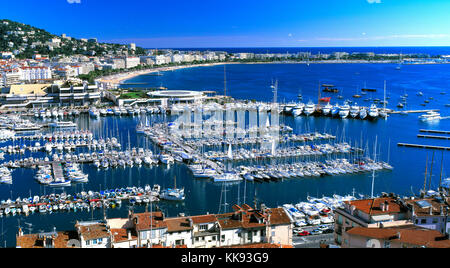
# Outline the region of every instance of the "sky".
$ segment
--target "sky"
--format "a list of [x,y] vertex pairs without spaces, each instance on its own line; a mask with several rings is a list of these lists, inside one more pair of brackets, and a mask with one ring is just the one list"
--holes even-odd
[[77,38],[96,38],[100,41],[128,44],[132,42],[144,48],[189,48],[240,47],[355,47],[378,46],[450,46],[450,0],[444,0],[256,0],[157,0],[16,0],[3,2],[0,11],[0,19],[9,19],[41,28],[58,35],[63,34]]

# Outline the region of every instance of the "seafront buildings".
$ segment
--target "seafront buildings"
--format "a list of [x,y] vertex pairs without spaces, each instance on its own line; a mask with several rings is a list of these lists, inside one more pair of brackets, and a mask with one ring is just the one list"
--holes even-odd
[[292,235],[293,223],[284,208],[268,208],[261,204],[260,208],[253,208],[245,204],[241,206],[235,205],[232,212],[221,214],[210,214],[195,216],[186,216],[167,218],[161,211],[138,213],[130,212],[128,218],[105,219],[101,221],[79,222],[75,223],[75,230],[69,231],[34,234],[25,234],[20,229],[17,237],[17,247],[24,248],[68,248],[72,247],[89,248],[137,248],[166,247],[207,248],[241,246],[259,244],[269,244],[281,246],[292,246]]

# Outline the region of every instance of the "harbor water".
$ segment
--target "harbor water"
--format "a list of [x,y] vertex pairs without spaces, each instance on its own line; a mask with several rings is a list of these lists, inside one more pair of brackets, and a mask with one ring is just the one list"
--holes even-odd
[[[76,193],[89,190],[96,191],[132,186],[141,186],[158,184],[164,189],[176,186],[185,188],[186,198],[183,202],[173,202],[161,201],[155,204],[169,216],[176,216],[180,212],[191,215],[222,212],[236,203],[263,203],[270,207],[275,207],[283,204],[304,201],[308,195],[315,196],[356,193],[370,195],[372,184],[372,173],[290,179],[267,183],[240,182],[226,185],[215,183],[208,179],[195,179],[186,165],[177,163],[169,166],[165,165],[120,168],[98,169],[93,165],[85,164],[81,166],[83,172],[89,175],[89,182],[60,189],[40,185],[33,179],[37,170],[20,168],[12,171],[13,185],[0,185],[0,200],[22,198],[31,196],[65,192]],[[331,104],[342,103],[347,99],[355,101],[362,106],[370,106],[370,102],[365,102],[363,98],[383,98],[383,86],[385,79],[387,84],[388,108],[395,109],[401,95],[408,94],[406,110],[439,109],[442,116],[450,116],[450,108],[444,105],[450,103],[450,89],[447,82],[450,77],[450,65],[403,65],[399,71],[394,64],[292,64],[227,64],[227,93],[235,98],[262,101],[273,101],[271,83],[278,79],[278,102],[296,101],[299,93],[303,96],[303,102],[317,101],[319,84],[333,84],[341,91],[337,94],[321,93],[322,97],[331,96]],[[430,163],[434,151],[416,148],[398,147],[397,143],[425,144],[450,147],[449,140],[417,138],[420,129],[450,130],[450,118],[430,123],[421,122],[418,118],[419,114],[412,113],[408,115],[393,114],[386,120],[380,119],[376,120],[344,119],[315,116],[281,116],[281,123],[292,127],[295,134],[311,132],[325,132],[336,136],[336,140],[367,147],[373,155],[374,142],[377,141],[377,157],[393,166],[395,170],[375,172],[374,193],[393,192],[402,195],[416,194],[423,188],[426,158]],[[129,207],[124,203],[120,208],[77,212],[36,213],[29,216],[5,216],[0,219],[3,231],[0,246],[15,246],[15,237],[19,225],[27,232],[51,231],[55,227],[59,230],[72,230],[76,220],[102,219],[105,213],[107,217],[127,217]],[[156,154],[159,150],[143,135],[135,133],[136,126],[147,118],[152,122],[169,121],[173,118],[160,115],[118,116],[101,117],[97,120],[84,115],[74,119],[80,129],[90,129],[96,138],[113,136],[119,139],[123,149],[136,147],[151,148]],[[222,95],[224,70],[223,66],[212,66],[164,72],[162,76],[140,76],[126,82],[145,83],[147,87],[163,86],[173,90],[214,90]],[[435,150],[431,188],[436,188],[439,183],[442,156],[444,177],[450,175],[450,151]],[[24,156],[14,155],[5,155],[5,162],[20,157],[45,157],[43,152],[33,153],[27,152]],[[364,87],[377,89],[376,93],[369,93],[359,100],[351,97]],[[134,206],[134,211],[141,212],[145,210],[145,206]],[[1,142],[0,147],[11,145],[13,142]],[[421,105],[425,99],[429,100],[425,107]],[[420,90],[424,96],[416,95]],[[88,149],[80,148],[77,153]],[[227,206],[222,206],[226,199]]]

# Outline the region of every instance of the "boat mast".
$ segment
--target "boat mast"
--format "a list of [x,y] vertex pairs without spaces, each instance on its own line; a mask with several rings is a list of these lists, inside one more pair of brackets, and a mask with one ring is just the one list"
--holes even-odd
[[442,180],[443,168],[444,152],[443,150],[442,152],[441,167],[440,177],[439,184],[439,188],[437,189],[441,190]]
[[425,171],[424,182],[423,191],[424,193],[426,188],[427,172],[428,154],[427,152],[426,161],[426,166]]
[[[372,175],[372,181],[371,194],[371,198],[374,198],[374,185],[375,175],[375,171],[373,168]],[[373,160],[375,163],[376,159],[376,151],[377,139],[377,135],[376,137],[374,147],[374,158]]]
[[227,90],[226,75],[226,65],[224,65],[224,95],[226,98],[227,94]]
[[429,187],[428,185],[428,189],[429,191],[431,187],[432,173],[433,168],[434,160],[435,151],[433,151],[432,159],[431,163],[430,172],[430,178],[428,183]]

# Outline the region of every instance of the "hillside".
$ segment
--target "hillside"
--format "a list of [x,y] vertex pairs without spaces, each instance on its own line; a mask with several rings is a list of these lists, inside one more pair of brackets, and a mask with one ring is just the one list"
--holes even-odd
[[[63,55],[67,56],[79,54],[94,56],[99,56],[109,54],[119,54],[127,51],[130,55],[132,51],[127,45],[104,43],[99,43],[94,40],[87,41],[73,38],[54,35],[44,30],[21,23],[4,19],[0,21],[0,51],[13,52],[17,58],[30,58],[35,54],[49,55],[51,57],[58,55]],[[146,54],[143,48],[137,47],[135,54],[140,55]]]

